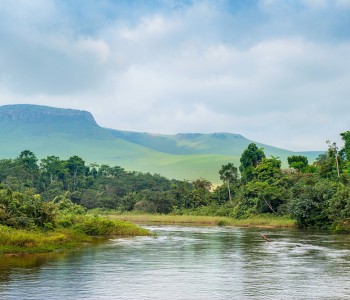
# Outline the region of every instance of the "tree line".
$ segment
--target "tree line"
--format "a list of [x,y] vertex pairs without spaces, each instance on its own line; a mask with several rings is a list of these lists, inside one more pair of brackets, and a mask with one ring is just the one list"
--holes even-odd
[[[16,159],[0,159],[0,223],[4,213],[4,200],[9,198],[9,193],[15,192],[23,195],[32,194],[44,203],[65,199],[89,209],[96,208],[153,213],[198,214],[228,216],[238,218],[244,218],[258,214],[288,215],[296,219],[299,227],[330,229],[340,232],[350,230],[350,131],[340,133],[345,145],[339,152],[336,144],[328,142],[328,150],[317,158],[312,165],[305,156],[288,156],[289,168],[282,169],[281,162],[278,157],[267,158],[263,150],[252,143],[242,153],[239,167],[230,162],[218,171],[223,184],[214,189],[210,182],[201,178],[192,181],[169,179],[157,174],[127,171],[119,166],[100,165],[94,164],[87,165],[83,159],[76,155],[64,160],[56,156],[49,156],[40,160],[29,150],[22,151]],[[16,195],[18,199],[33,199],[29,197]],[[49,209],[49,206],[42,204],[43,209]]]
[[327,142],[328,150],[319,156],[313,164],[309,164],[307,157],[298,155],[288,157],[289,168],[282,169],[280,160],[276,157],[266,158],[263,149],[259,149],[255,144],[250,144],[241,156],[239,169],[240,173],[239,177],[237,168],[232,164],[224,165],[220,171],[221,178],[226,184],[228,191],[228,195],[234,199],[232,215],[239,218],[244,218],[253,214],[268,213],[283,215],[289,215],[296,219],[299,227],[309,228],[332,229],[337,232],[350,231],[350,130],[340,134],[344,142],[344,146],[339,152],[336,143]]

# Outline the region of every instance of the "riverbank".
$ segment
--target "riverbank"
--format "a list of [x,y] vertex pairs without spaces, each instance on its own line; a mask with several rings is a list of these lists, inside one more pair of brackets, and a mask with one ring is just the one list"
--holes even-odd
[[63,249],[71,249],[82,243],[91,241],[91,237],[83,233],[70,229],[65,229],[61,228],[53,231],[34,230],[16,229],[10,227],[2,226],[0,228],[0,255],[11,255],[15,256],[23,254],[35,253],[50,252]]
[[292,228],[296,227],[296,221],[286,217],[279,217],[271,215],[261,215],[252,217],[245,219],[235,219],[227,217],[207,216],[177,215],[147,214],[119,214],[115,212],[104,212],[104,217],[91,215],[77,216],[66,216],[60,222],[60,227],[50,230],[35,229],[31,230],[25,229],[16,229],[2,225],[0,227],[0,255],[9,255],[14,256],[32,253],[40,253],[71,249],[85,243],[91,243],[94,237],[123,236],[138,236],[151,235],[150,231],[131,223],[143,223],[180,224],[208,225],[227,226],[250,227],[281,228]]
[[92,242],[94,237],[125,236],[138,236],[151,235],[150,231],[131,223],[120,220],[109,220],[105,218],[93,216],[85,217],[80,222],[67,228],[59,227],[53,230],[49,230],[35,229],[31,230],[25,229],[16,229],[2,225],[0,227],[0,255],[10,255],[15,256],[24,254],[49,252],[74,248],[84,243],[88,243]]
[[209,225],[228,226],[251,227],[291,228],[296,228],[296,221],[287,217],[268,215],[260,215],[244,219],[235,219],[227,217],[207,216],[179,215],[148,214],[122,214],[107,212],[108,217],[114,220],[122,220],[137,223],[153,223],[176,224],[186,224]]

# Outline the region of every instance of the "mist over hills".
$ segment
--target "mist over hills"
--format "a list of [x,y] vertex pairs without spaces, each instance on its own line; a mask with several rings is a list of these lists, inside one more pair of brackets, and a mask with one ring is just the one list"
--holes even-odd
[[[232,162],[239,167],[239,159],[243,151],[252,141],[239,134],[223,133],[204,134],[198,133],[181,133],[174,135],[155,134],[117,130],[100,127],[90,112],[79,110],[56,108],[45,106],[19,104],[0,106],[0,158],[14,158],[22,151],[26,149],[33,151],[39,159],[51,155],[56,155],[63,159],[73,155],[79,155],[88,163],[119,165],[129,170],[156,173],[172,178],[185,179],[205,178],[215,183],[219,183],[218,171],[222,164]],[[294,152],[262,144],[256,143],[258,147],[263,147],[266,155],[279,157],[285,165],[288,156],[301,154],[307,156],[311,162],[321,153],[317,151],[309,152]]]
[[[250,140],[239,134],[223,133],[225,132],[208,134],[196,133],[179,133],[175,135],[169,135],[146,133],[122,131],[120,130],[111,130],[112,134],[117,137],[142,146],[166,153],[177,155],[202,154],[216,154],[234,156],[240,156],[250,143],[255,143],[258,147],[263,148],[268,155],[276,156],[280,155],[285,158],[295,152],[286,150],[260,143]],[[297,152],[314,159],[319,155],[319,151],[308,151],[303,152]]]

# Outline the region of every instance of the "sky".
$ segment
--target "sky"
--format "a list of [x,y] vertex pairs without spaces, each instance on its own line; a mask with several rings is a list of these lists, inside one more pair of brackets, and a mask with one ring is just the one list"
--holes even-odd
[[218,0],[214,1],[166,0],[0,0],[0,105],[25,103],[86,110],[92,113],[100,126],[122,130],[171,134],[187,132],[211,133],[226,132],[241,134],[252,140],[291,150],[326,150],[326,140],[336,141],[341,147],[340,133],[350,129],[350,0]]

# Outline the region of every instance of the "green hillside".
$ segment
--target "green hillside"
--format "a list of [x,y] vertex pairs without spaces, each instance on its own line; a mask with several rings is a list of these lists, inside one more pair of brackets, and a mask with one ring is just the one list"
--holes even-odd
[[[233,162],[238,167],[241,154],[251,141],[240,135],[226,133],[161,135],[145,133],[130,132],[101,128],[95,121],[90,112],[33,105],[7,105],[0,107],[0,158],[14,158],[23,150],[28,149],[34,152],[38,158],[43,158],[49,155],[56,155],[63,159],[73,155],[79,155],[89,163],[119,165],[129,170],[156,173],[172,178],[183,179],[193,179],[202,177],[219,184],[218,171],[223,163]],[[258,147],[263,147],[267,155],[277,156],[285,163],[288,156],[298,154],[293,152],[257,143]],[[306,154],[311,161],[320,154],[316,152]]]
[[[284,161],[286,161],[287,157],[296,153],[291,151],[278,148],[252,141],[238,134],[224,133],[200,134],[202,133],[181,133],[174,135],[168,135],[145,133],[123,131],[110,129],[110,131],[115,137],[165,153],[177,155],[188,155],[209,154],[213,154],[229,156],[240,156],[250,143],[254,143],[260,148],[264,148],[264,150],[268,155],[278,157]],[[316,151],[311,151],[309,152],[301,152],[301,154],[306,155],[312,162],[322,152]]]

